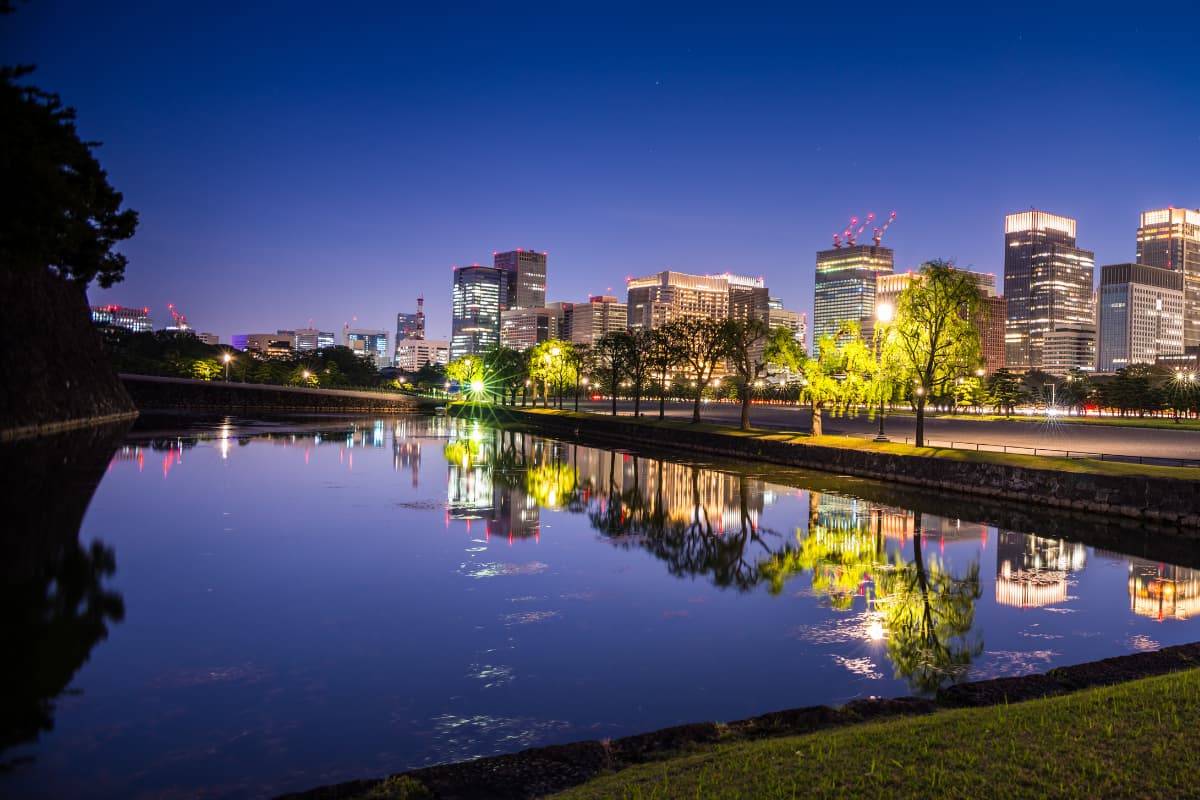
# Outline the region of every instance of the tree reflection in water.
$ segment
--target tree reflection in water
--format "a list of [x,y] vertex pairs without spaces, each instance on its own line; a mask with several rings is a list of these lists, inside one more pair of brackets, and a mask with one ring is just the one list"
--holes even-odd
[[[124,604],[121,596],[103,585],[117,570],[114,550],[97,540],[85,548],[77,541],[82,519],[94,491],[124,431],[124,425],[7,444],[0,448],[0,464],[6,477],[6,496],[0,506],[6,524],[0,537],[2,585],[0,603],[3,609],[2,638],[6,652],[0,663],[0,752],[34,740],[54,727],[55,704],[96,645],[107,637],[109,625],[123,620]],[[0,758],[0,769],[9,770],[23,759]]]

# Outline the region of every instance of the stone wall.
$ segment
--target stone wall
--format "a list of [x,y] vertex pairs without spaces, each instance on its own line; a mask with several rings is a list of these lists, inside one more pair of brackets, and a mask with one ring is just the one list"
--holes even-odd
[[0,338],[5,354],[0,371],[0,441],[52,432],[112,420],[129,419],[136,415],[132,401],[111,368],[100,336],[92,324],[86,297],[76,287],[45,272],[28,273],[0,268],[0,295],[3,299],[3,311],[0,315]]
[[403,413],[433,409],[433,401],[396,393],[347,390],[317,389],[283,386],[122,374],[121,379],[140,411],[262,412],[373,413]]
[[[906,455],[788,442],[677,427],[662,427],[624,417],[589,416],[585,421],[577,417],[527,413],[518,409],[487,407],[489,417],[530,425],[557,436],[589,438],[679,449],[729,458],[751,459],[938,490],[963,493],[1011,501],[1126,517],[1191,528],[1200,528],[1200,481],[1133,475],[1110,476],[924,456]],[[454,407],[453,414],[471,413],[470,407]]]

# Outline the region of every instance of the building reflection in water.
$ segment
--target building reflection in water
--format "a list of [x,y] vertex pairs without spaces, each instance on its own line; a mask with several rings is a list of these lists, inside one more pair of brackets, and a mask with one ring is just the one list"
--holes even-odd
[[1129,557],[1128,589],[1131,609],[1137,615],[1162,621],[1167,619],[1186,620],[1195,614],[1200,607],[1200,570],[1176,566]]
[[1085,546],[1079,543],[1027,534],[1006,531],[998,533],[997,546],[996,602],[1002,605],[1020,608],[1037,608],[1061,603],[1067,599],[1069,575],[1085,569],[1087,556]]

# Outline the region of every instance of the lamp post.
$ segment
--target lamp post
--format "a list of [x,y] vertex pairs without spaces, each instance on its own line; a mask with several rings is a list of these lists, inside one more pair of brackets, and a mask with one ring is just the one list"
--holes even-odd
[[885,326],[891,323],[894,318],[894,306],[888,302],[876,305],[875,314],[877,324],[874,332],[876,347],[877,372],[879,380],[878,432],[873,441],[880,442],[888,442],[884,427],[885,401],[882,379],[883,375],[881,332],[885,330]]
[[225,381],[229,383],[229,375],[230,363],[233,357],[228,351],[223,353],[222,357],[225,367]]
[[[579,409],[579,389],[577,385],[575,397],[574,409],[577,413]],[[590,380],[586,377],[582,377],[580,380],[580,384],[583,388],[585,392]]]

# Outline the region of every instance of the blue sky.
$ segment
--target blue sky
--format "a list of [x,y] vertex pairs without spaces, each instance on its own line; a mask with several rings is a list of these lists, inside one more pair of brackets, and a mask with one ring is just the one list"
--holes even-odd
[[1078,217],[1080,246],[1096,250],[1098,264],[1132,260],[1138,211],[1167,204],[1200,207],[1200,22],[1183,8],[1138,14],[1134,5],[1110,12],[1104,4],[1010,3],[980,13],[861,4],[840,12],[759,6],[393,4],[236,4],[122,3],[120,8],[46,1],[27,4],[0,23],[6,61],[37,62],[34,80],[78,109],[83,135],[103,142],[100,158],[141,219],[125,282],[91,298],[152,308],[161,321],[174,301],[198,328],[222,335],[314,324],[335,331],[346,321],[386,329],[424,293],[431,336],[448,334],[451,265],[487,261],[494,250],[525,247],[549,251],[549,299],[577,300],[662,268],[759,274],[791,308],[811,309],[814,255],[853,214],[899,212],[887,239],[902,269],[939,256],[1000,275],[1003,213],[1033,206]]

